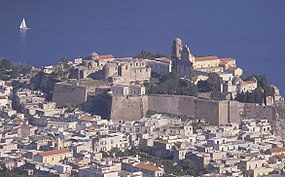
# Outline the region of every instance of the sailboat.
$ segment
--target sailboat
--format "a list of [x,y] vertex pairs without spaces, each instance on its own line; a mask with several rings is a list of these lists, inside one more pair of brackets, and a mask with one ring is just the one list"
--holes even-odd
[[27,27],[26,22],[24,17],[19,27],[21,30],[27,30],[31,28]]

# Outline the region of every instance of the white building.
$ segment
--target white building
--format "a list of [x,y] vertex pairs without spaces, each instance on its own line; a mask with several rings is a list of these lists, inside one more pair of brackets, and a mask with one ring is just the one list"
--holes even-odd
[[118,132],[116,133],[110,133],[107,135],[102,135],[98,136],[93,139],[93,148],[95,152],[99,152],[101,151],[106,152],[110,151],[114,148],[117,148],[121,150],[125,150],[125,149],[129,148],[130,144],[129,141],[128,136],[123,133]]
[[251,81],[244,81],[240,83],[239,88],[239,92],[253,92],[257,87],[257,81],[255,80]]
[[150,59],[149,64],[151,68],[151,71],[157,74],[162,75],[167,74],[171,72],[172,64],[171,60],[165,57],[161,58],[156,58],[155,60],[151,60]]
[[144,95],[146,94],[145,87],[141,85],[115,85],[111,87],[112,94],[115,96],[137,96]]

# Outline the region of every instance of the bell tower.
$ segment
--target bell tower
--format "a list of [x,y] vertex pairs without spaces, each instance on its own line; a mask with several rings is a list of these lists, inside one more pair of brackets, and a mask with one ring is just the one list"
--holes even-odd
[[173,42],[172,47],[172,52],[171,56],[172,64],[172,71],[176,73],[177,71],[177,63],[179,59],[180,61],[181,57],[181,53],[183,48],[182,41],[180,38],[176,38]]
[[188,46],[187,45],[183,46],[183,48],[181,54],[181,60],[187,61],[188,63],[188,61],[191,62],[192,65],[194,65],[195,59],[194,55],[192,54]]

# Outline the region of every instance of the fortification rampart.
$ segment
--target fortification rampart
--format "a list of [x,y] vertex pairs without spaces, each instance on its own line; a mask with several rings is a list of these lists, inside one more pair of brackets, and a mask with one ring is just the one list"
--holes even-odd
[[126,97],[119,96],[113,96],[112,99],[111,119],[112,120],[115,122],[123,121],[127,121],[138,120],[142,118],[146,114],[148,106],[148,100],[147,96]]
[[245,103],[244,106],[244,117],[255,119],[257,120],[265,118],[269,119],[271,121],[275,121],[277,113],[273,106],[259,106],[255,104]]
[[194,97],[189,96],[175,95],[162,95],[158,94],[156,95],[151,95],[140,97],[113,97],[112,104],[111,119],[116,121],[119,120],[137,120],[144,116],[147,110],[151,110],[159,112],[164,112],[179,115],[184,115],[186,116],[204,120],[211,123],[220,125],[224,125],[228,123],[239,123],[244,117],[256,119],[267,118],[274,121],[276,115],[273,107],[267,106],[259,106],[255,104],[251,103],[244,104],[236,101],[232,101],[228,100],[218,101],[198,99]]
[[81,103],[85,102],[87,98],[87,94],[86,87],[84,86],[79,86],[74,84],[60,83],[56,83],[54,89],[53,94],[53,98],[52,100],[57,103],[56,104],[57,107],[61,107],[71,105],[80,105]]

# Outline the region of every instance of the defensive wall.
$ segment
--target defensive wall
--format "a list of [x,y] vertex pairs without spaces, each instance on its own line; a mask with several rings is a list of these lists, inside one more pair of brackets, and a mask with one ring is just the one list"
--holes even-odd
[[[200,99],[191,96],[177,95],[171,95],[153,94],[155,95],[133,96],[112,96],[112,103],[108,104],[108,113],[101,115],[110,115],[110,117],[105,117],[111,119],[116,122],[123,121],[138,120],[146,115],[146,112],[149,110],[187,116],[192,118],[199,119],[215,124],[224,125],[228,123],[239,123],[242,119],[247,118],[259,119],[266,118],[272,121],[276,120],[276,114],[275,109],[271,106],[261,106],[251,103],[239,103],[241,102],[227,100],[219,101]],[[93,90],[90,90],[91,86],[81,86],[74,84],[60,83],[56,83],[54,88],[53,97],[53,101],[55,101],[58,107],[81,104],[87,100],[88,92],[93,91],[95,87],[92,86]]]
[[61,107],[71,105],[79,105],[87,100],[87,91],[85,86],[81,86],[73,84],[65,83],[56,83],[54,87],[53,96],[52,101],[56,102],[56,105],[57,107]]
[[148,98],[145,94],[145,96],[138,96],[134,97],[128,96],[130,97],[113,96],[112,98],[112,102],[111,115],[110,119],[114,121],[114,122],[125,121],[139,120],[140,119],[144,116],[145,116],[148,109]]
[[112,97],[111,119],[115,121],[122,120],[128,121],[131,120],[138,120],[146,114],[147,110],[150,110],[160,112],[164,112],[178,115],[182,115],[198,119],[204,120],[213,124],[224,125],[228,123],[239,123],[242,119],[247,118],[259,119],[263,118],[267,118],[270,120],[275,120],[276,116],[275,109],[270,106],[259,106],[255,104],[251,103],[241,103],[236,101],[232,101],[228,100],[218,101],[199,99],[191,96],[173,95],[167,95],[157,94],[155,95],[151,95],[139,97]]
[[249,118],[255,119],[259,119],[266,118],[270,120],[271,121],[276,121],[277,116],[277,112],[275,108],[272,106],[258,106],[255,104],[245,103],[244,106],[244,115]]
[[85,80],[81,80],[83,81],[80,81],[80,85],[77,84],[77,82],[59,82],[54,84],[52,101],[56,102],[57,107],[61,107],[71,105],[79,105],[87,101],[88,97],[88,96],[98,94],[104,91],[109,90],[110,90],[110,83],[102,81]]

